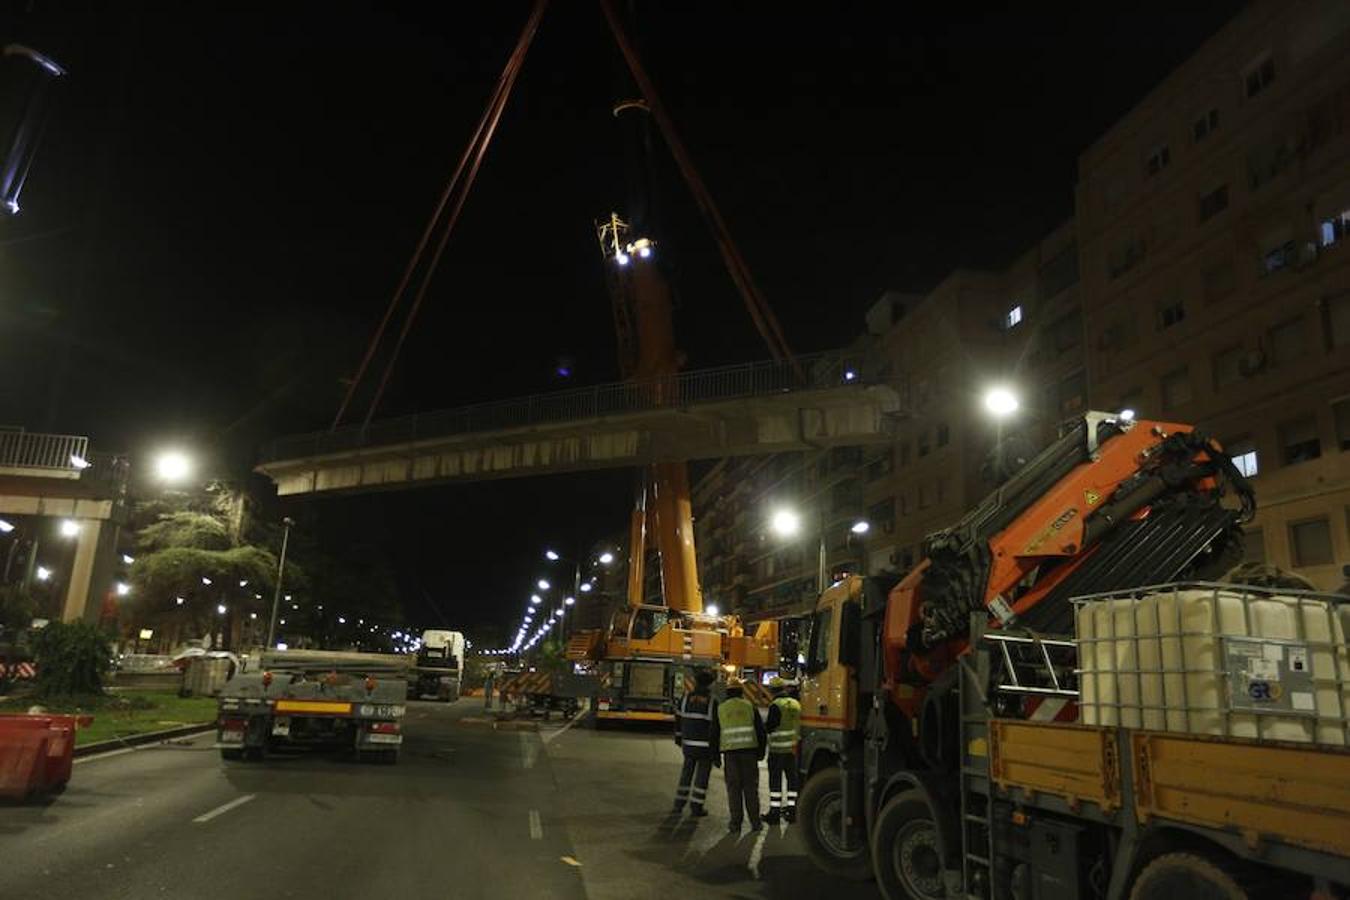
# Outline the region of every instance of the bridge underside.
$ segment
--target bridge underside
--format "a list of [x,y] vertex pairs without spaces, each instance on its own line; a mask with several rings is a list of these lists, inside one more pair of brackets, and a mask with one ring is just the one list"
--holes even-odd
[[460,481],[475,481],[637,466],[655,462],[703,459],[888,442],[900,407],[897,392],[885,385],[873,385],[866,388],[802,391],[569,421],[555,424],[457,435],[265,462],[256,469],[274,481],[280,495],[333,495],[421,487]]

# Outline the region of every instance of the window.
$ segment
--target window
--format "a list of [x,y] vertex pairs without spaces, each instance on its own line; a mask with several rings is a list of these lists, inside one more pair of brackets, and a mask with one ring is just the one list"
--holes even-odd
[[936,431],[936,446],[943,447],[949,443],[949,427],[944,423],[938,425]]
[[1295,243],[1291,240],[1268,249],[1265,253],[1262,260],[1264,273],[1268,275],[1293,265],[1296,260]]
[[1146,155],[1145,164],[1146,173],[1150,176],[1156,175],[1170,164],[1170,153],[1168,145],[1163,144],[1156,147]]
[[1004,330],[1010,330],[1014,328],[1023,321],[1024,313],[1022,305],[1018,304],[1006,311],[1002,320]]
[[1134,344],[1136,338],[1135,317],[1129,314],[1123,314],[1109,323],[1103,330],[1098,340],[1098,348],[1107,351],[1117,351],[1125,349]]
[[1246,70],[1243,77],[1244,81],[1245,94],[1248,99],[1253,98],[1266,89],[1275,80],[1275,69],[1273,58],[1268,55]]
[[1078,252],[1076,242],[1072,242],[1041,266],[1039,273],[1041,296],[1046,299],[1053,297],[1079,281]]
[[884,533],[890,533],[894,531],[895,508],[895,501],[892,497],[876,503],[869,507],[867,513],[867,518],[870,523]]
[[1220,186],[1209,192],[1200,196],[1199,201],[1199,221],[1203,223],[1227,208],[1228,204],[1228,195],[1227,184]]
[[1332,563],[1333,556],[1329,521],[1325,518],[1319,518],[1290,524],[1290,541],[1292,549],[1293,565],[1297,567],[1324,565]]
[[1333,349],[1350,345],[1350,294],[1342,294],[1341,296],[1328,299],[1325,308],[1325,323],[1330,344]]
[[1212,265],[1203,270],[1201,277],[1203,296],[1207,304],[1216,302],[1232,294],[1235,289],[1234,271],[1231,261],[1226,261]]
[[902,467],[908,465],[910,461],[910,446],[909,442],[904,442],[899,445],[899,465]]
[[1333,403],[1332,408],[1334,416],[1338,449],[1342,451],[1350,450],[1350,398],[1344,398]]
[[812,621],[812,632],[809,645],[810,649],[808,671],[815,673],[821,672],[828,668],[830,660],[833,607],[826,607],[816,613]]
[[1266,560],[1263,529],[1259,527],[1249,527],[1244,529],[1243,558],[1244,562],[1264,564]]
[[1271,363],[1275,365],[1286,365],[1298,362],[1305,352],[1304,327],[1303,316],[1276,325],[1269,331],[1268,339]]
[[918,455],[921,459],[929,454],[931,449],[930,442],[930,437],[926,430],[918,436]]
[[1163,302],[1157,307],[1157,316],[1158,330],[1164,330],[1178,324],[1185,319],[1186,313],[1184,299],[1174,298]]
[[1086,380],[1084,370],[1079,370],[1065,377],[1058,385],[1058,411],[1061,416],[1068,416],[1085,409]]
[[1223,388],[1240,380],[1242,376],[1240,367],[1245,351],[1240,345],[1227,348],[1218,352],[1213,359],[1213,382],[1216,390]]
[[1141,263],[1146,255],[1147,247],[1143,239],[1137,236],[1133,236],[1120,244],[1109,254],[1107,262],[1109,279],[1116,279]]
[[1242,437],[1224,443],[1224,448],[1230,456],[1235,466],[1241,474],[1249,478],[1257,475],[1259,471],[1259,465],[1257,453],[1251,437]]
[[928,509],[932,502],[931,492],[927,484],[920,484],[918,495],[918,506],[920,510]]
[[899,493],[897,496],[899,515],[903,517],[909,514],[908,496],[904,493]]
[[1184,367],[1161,377],[1162,408],[1166,411],[1172,411],[1190,402],[1192,398],[1192,390],[1188,370]]
[[948,486],[948,479],[944,476],[938,478],[936,485],[936,501],[941,504],[947,497],[949,493]]
[[1217,108],[1212,108],[1196,119],[1193,125],[1194,140],[1198,143],[1217,130],[1219,123],[1219,113]]
[[867,464],[866,477],[869,482],[879,480],[892,472],[894,468],[894,447],[888,449]]
[[1082,339],[1082,320],[1081,313],[1076,310],[1059,318],[1051,327],[1051,336],[1056,354],[1062,354],[1078,347]]
[[1291,465],[1319,458],[1321,454],[1320,441],[1315,416],[1307,416],[1302,418],[1281,424],[1278,429],[1283,464]]
[[1345,238],[1350,231],[1350,210],[1346,210],[1320,223],[1320,245],[1326,247],[1330,246]]
[[1290,135],[1283,135],[1251,148],[1247,156],[1248,182],[1251,190],[1256,191],[1272,181],[1292,166],[1298,158],[1298,141]]

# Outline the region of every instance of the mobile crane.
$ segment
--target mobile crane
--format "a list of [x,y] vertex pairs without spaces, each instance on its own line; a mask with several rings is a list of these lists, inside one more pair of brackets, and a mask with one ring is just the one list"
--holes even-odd
[[[800,821],[809,855],[819,866],[841,877],[876,878],[888,898],[1064,898],[1247,897],[1283,879],[1300,896],[1337,896],[1350,882],[1350,763],[1341,709],[1341,746],[1310,747],[1049,721],[1038,713],[1049,699],[1071,714],[1077,699],[1075,643],[1046,637],[1074,630],[1074,598],[1186,579],[1213,579],[1240,558],[1240,526],[1255,510],[1253,491],[1218,445],[1188,426],[1091,412],[952,527],[928,536],[924,560],[900,579],[850,577],[823,592],[813,614],[802,697]],[[1204,763],[1162,787],[1147,780],[1162,740]],[[1203,794],[1213,776],[1243,779],[1252,802]],[[1344,630],[1327,656],[1341,666],[1334,695],[1345,706]]]

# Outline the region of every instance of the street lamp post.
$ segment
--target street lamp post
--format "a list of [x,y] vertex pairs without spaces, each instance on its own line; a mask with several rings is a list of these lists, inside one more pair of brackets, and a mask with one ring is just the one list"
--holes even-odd
[[284,571],[288,546],[289,532],[295,521],[286,516],[283,520],[284,530],[278,565],[278,570],[269,622],[266,646],[269,649],[273,647],[275,639],[275,632],[278,614],[278,609],[283,586]]

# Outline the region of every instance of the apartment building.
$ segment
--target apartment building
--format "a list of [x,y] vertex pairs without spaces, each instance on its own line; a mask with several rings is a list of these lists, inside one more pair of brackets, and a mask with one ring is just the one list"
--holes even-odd
[[1257,2],[1243,11],[1080,157],[1076,212],[1088,364],[1087,381],[1092,405],[1108,409],[1132,407],[1143,417],[1196,423],[1225,443],[1255,483],[1260,511],[1247,536],[1247,556],[1297,571],[1326,589],[1341,583],[1341,564],[1350,562],[1350,388],[1350,4],[1309,2]]

